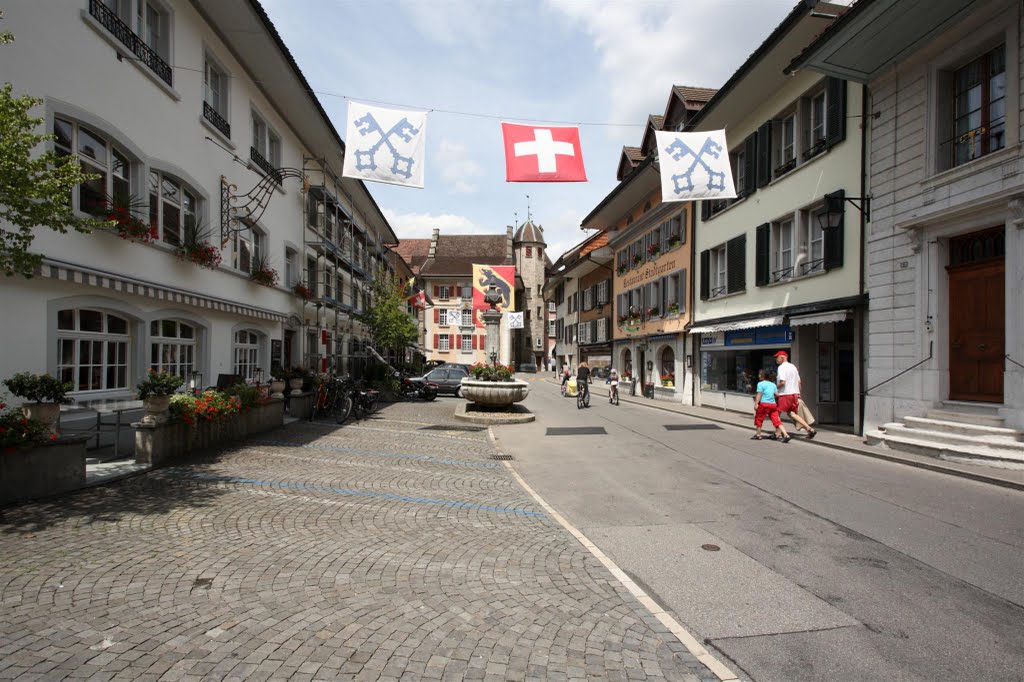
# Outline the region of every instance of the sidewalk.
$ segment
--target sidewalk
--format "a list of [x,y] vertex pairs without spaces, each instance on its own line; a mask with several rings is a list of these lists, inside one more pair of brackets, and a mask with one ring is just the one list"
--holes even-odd
[[[861,436],[819,428],[814,440],[807,440],[795,427],[790,429],[796,438],[811,444],[890,461],[1001,486],[1024,490],[1024,469],[1001,463],[984,464],[971,461],[950,461],[867,445]],[[670,402],[620,394],[620,403],[630,403],[749,430],[753,433],[753,410],[749,415],[715,408],[688,406]],[[596,397],[607,398],[609,387],[600,381],[591,385],[592,394]],[[557,386],[561,382],[550,379],[544,380]]]

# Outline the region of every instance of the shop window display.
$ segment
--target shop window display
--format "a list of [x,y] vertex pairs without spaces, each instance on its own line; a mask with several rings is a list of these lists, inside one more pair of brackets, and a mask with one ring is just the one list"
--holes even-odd
[[753,395],[756,391],[758,370],[775,371],[774,349],[759,349],[757,350],[727,350],[702,353],[701,378],[702,389],[706,390],[736,392]]

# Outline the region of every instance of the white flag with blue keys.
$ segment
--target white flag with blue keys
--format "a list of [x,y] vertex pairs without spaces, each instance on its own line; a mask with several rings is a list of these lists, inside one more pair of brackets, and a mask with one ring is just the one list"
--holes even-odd
[[655,131],[660,169],[663,202],[733,198],[737,196],[734,185],[725,131],[684,132]]
[[346,134],[346,146],[342,176],[365,180],[420,188],[424,188],[424,164],[427,111],[405,111],[368,105],[349,100]]

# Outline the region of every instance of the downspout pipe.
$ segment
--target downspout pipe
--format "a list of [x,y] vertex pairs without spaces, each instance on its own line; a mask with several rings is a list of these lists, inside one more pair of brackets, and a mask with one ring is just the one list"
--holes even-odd
[[[869,91],[866,84],[862,84],[861,143],[861,162],[860,196],[867,197],[868,183],[867,179],[868,169],[868,152],[867,148],[868,140],[869,102]],[[860,387],[866,386],[867,301],[860,308],[860,335],[858,366],[859,366]],[[867,296],[865,276],[866,267],[865,256],[866,219],[863,211],[860,211],[859,252],[859,293]],[[863,436],[864,430],[866,398],[866,392],[862,388],[859,392],[859,418],[857,428],[857,433]]]

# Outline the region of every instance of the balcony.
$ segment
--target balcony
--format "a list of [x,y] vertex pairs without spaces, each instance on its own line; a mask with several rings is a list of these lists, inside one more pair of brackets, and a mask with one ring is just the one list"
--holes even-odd
[[169,86],[173,86],[173,75],[171,67],[101,0],[89,0],[89,12],[91,16],[124,45],[146,66]]
[[209,122],[219,131],[230,139],[230,124],[208,103],[203,101],[203,117]]
[[282,185],[282,179],[278,170],[268,162],[255,147],[250,147],[250,160],[267,175],[274,179],[278,185]]

